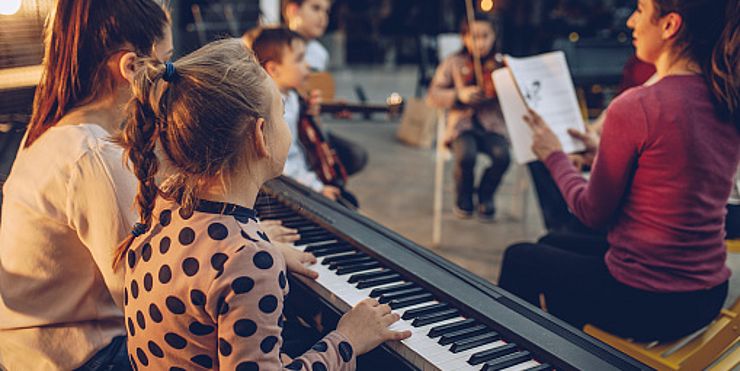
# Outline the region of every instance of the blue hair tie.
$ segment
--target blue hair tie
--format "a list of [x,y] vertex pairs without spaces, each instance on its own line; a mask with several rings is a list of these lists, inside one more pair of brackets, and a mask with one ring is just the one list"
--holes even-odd
[[140,223],[135,223],[131,232],[131,233],[134,237],[138,237],[146,232],[148,228],[148,226],[144,224]]
[[168,82],[172,82],[176,75],[176,70],[174,64],[171,62],[167,61],[166,63],[165,61],[165,71],[163,75],[163,79]]

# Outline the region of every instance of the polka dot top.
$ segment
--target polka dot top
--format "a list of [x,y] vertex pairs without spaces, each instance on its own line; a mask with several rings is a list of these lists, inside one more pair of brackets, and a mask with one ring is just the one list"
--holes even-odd
[[125,259],[125,323],[128,333],[128,352],[133,369],[182,370],[213,369],[236,370],[355,370],[355,354],[347,338],[335,331],[326,336],[309,351],[288,365],[282,365],[280,359],[283,302],[288,289],[283,256],[269,242],[253,210],[231,204],[201,201],[189,215],[176,203],[159,197],[154,210],[152,228],[145,234],[136,238]]

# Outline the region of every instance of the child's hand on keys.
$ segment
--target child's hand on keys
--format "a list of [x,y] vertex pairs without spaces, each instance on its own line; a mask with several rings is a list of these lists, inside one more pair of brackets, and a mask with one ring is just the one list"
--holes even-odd
[[390,305],[384,304],[380,304],[377,300],[368,298],[360,302],[351,310],[344,315],[340,320],[337,326],[337,331],[347,337],[350,341],[357,355],[361,355],[371,350],[386,341],[398,340],[402,340],[411,336],[411,331],[392,331],[388,327],[400,319],[400,315],[391,311]]

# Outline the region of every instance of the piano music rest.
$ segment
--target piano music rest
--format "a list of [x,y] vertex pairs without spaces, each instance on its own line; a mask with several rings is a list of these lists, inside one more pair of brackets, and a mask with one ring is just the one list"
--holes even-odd
[[[740,338],[740,297],[730,308],[722,310],[718,318],[704,329],[696,333],[679,340],[667,344],[637,343],[613,335],[591,325],[586,325],[584,331],[594,337],[658,370],[698,370],[707,368],[721,355],[736,344]],[[730,355],[729,363],[733,363],[727,370],[731,369],[739,364],[737,348]]]

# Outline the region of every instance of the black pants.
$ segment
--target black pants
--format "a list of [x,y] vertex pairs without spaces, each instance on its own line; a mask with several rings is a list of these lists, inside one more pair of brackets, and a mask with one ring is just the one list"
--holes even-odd
[[458,200],[465,197],[471,197],[474,191],[474,170],[478,153],[483,153],[491,159],[491,165],[485,170],[478,187],[478,199],[479,203],[492,201],[493,196],[510,164],[509,148],[507,139],[501,135],[480,130],[470,130],[462,133],[452,142],[452,151],[455,158],[454,178]]
[[131,370],[131,366],[129,362],[129,356],[127,352],[126,336],[118,336],[113,339],[109,345],[99,351],[89,360],[82,366],[75,370],[80,371],[122,371]]
[[365,148],[347,139],[337,135],[333,132],[329,132],[328,137],[328,141],[330,145],[335,151],[346,170],[348,175],[352,175],[357,173],[365,167],[368,161],[368,154]]
[[728,203],[727,208],[726,225],[727,239],[736,239],[740,238],[740,205],[729,205]]
[[708,290],[676,293],[656,293],[637,289],[620,283],[611,276],[604,262],[604,246],[596,246],[590,250],[583,244],[577,242],[571,246],[554,246],[543,244],[522,243],[510,246],[505,252],[499,281],[499,286],[535,305],[539,305],[539,295],[543,293],[548,312],[579,328],[591,324],[619,336],[634,339],[638,341],[673,340],[687,335],[710,323],[720,311],[727,295],[728,286],[727,282]]

